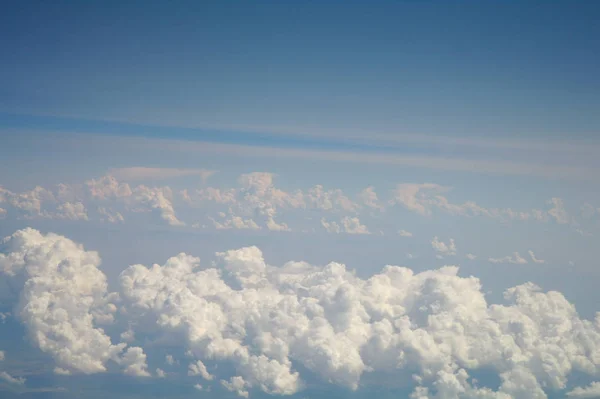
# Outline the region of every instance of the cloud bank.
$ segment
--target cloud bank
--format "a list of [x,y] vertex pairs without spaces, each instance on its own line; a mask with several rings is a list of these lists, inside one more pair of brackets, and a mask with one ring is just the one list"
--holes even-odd
[[[198,258],[182,253],[167,260],[164,265],[131,265],[120,274],[118,294],[109,293],[98,255],[66,238],[26,228],[5,239],[0,262],[0,271],[9,276],[24,275],[25,283],[15,315],[25,324],[35,345],[53,356],[58,372],[89,373],[105,371],[107,362],[114,362],[127,374],[147,376],[146,356],[152,357],[151,348],[127,347],[124,343],[114,344],[99,326],[117,319],[156,346],[165,337],[180,343],[188,354],[187,376],[204,389],[214,383],[245,397],[256,391],[286,396],[302,390],[310,380],[358,390],[366,374],[383,375],[415,386],[411,398],[547,398],[547,392],[569,392],[569,397],[582,397],[597,387],[569,387],[568,378],[574,372],[600,378],[600,313],[594,321],[581,319],[573,305],[558,291],[545,292],[530,282],[506,290],[504,304],[489,304],[477,277],[461,277],[454,265],[418,273],[402,266],[385,266],[381,272],[363,280],[337,262],[318,267],[304,262],[289,262],[280,267],[267,265],[259,248],[249,247],[217,253],[217,262],[203,266]],[[473,375],[483,371],[497,375],[499,386],[486,387],[474,382]],[[216,367],[223,362],[231,367]]]
[[[331,233],[368,234],[381,231],[375,224],[382,225],[382,220],[392,220],[404,211],[428,217],[441,213],[458,217],[492,219],[505,224],[515,221],[545,223],[551,222],[582,233],[593,227],[595,208],[587,203],[581,211],[581,218],[567,212],[563,199],[555,197],[545,202],[545,209],[517,210],[509,208],[487,208],[473,201],[455,203],[445,196],[452,188],[432,183],[404,183],[387,192],[386,199],[370,185],[352,197],[340,188],[327,188],[319,184],[301,189],[284,190],[275,185],[276,175],[268,172],[254,172],[240,175],[233,187],[209,187],[204,182],[213,172],[202,169],[181,169],[132,167],[111,170],[111,174],[88,180],[81,184],[59,184],[54,188],[36,187],[29,191],[14,192],[0,186],[0,218],[39,219],[57,219],[78,222],[126,223],[137,222],[157,223],[175,227],[207,228],[241,230],[293,231],[323,231]],[[182,176],[199,176],[198,185],[177,191],[168,186],[133,185],[131,181],[166,179]],[[400,235],[409,236],[409,231],[399,231]],[[397,234],[392,230],[384,233]]]

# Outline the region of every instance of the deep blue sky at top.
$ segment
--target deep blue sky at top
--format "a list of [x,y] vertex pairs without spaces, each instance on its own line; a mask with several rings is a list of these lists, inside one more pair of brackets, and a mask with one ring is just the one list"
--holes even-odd
[[13,114],[39,114],[95,120],[115,120],[147,125],[210,127],[216,126],[257,132],[301,132],[313,129],[352,129],[389,134],[401,133],[455,136],[510,136],[578,138],[593,138],[600,125],[600,52],[590,50],[600,48],[600,3],[593,1],[397,1],[383,2],[341,1],[203,2],[141,2],[24,1],[3,3],[0,15],[0,128],[23,126],[42,129],[53,123],[68,131],[70,120],[31,119],[29,125]]

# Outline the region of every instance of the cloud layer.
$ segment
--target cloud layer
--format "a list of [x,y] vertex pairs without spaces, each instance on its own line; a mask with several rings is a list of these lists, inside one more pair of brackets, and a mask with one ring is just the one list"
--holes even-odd
[[[216,263],[204,267],[197,258],[183,253],[169,259],[164,265],[132,265],[122,272],[117,294],[109,293],[98,255],[63,237],[26,228],[4,240],[0,271],[13,278],[23,275],[25,283],[15,314],[25,325],[34,344],[53,357],[59,373],[92,373],[105,371],[107,363],[113,362],[127,374],[148,376],[146,361],[154,355],[138,346],[126,348],[124,343],[114,344],[100,326],[117,320],[117,325],[127,325],[132,337],[141,332],[154,347],[169,337],[187,350],[189,362],[186,374],[203,388],[216,384],[246,397],[254,390],[283,395],[301,391],[307,382],[316,380],[357,390],[367,373],[385,376],[414,385],[413,398],[546,398],[546,392],[563,392],[570,387],[569,397],[580,397],[596,387],[576,388],[567,386],[570,373],[577,372],[600,378],[600,313],[594,321],[580,319],[574,307],[558,291],[544,292],[531,282],[506,290],[504,304],[489,304],[476,277],[459,277],[457,267],[449,266],[419,273],[403,267],[389,266],[367,279],[361,279],[338,262],[319,267],[303,262],[289,262],[280,267],[267,265],[259,248],[249,247],[218,253]],[[474,382],[473,376],[483,371],[497,375],[500,385],[486,388]],[[215,367],[222,362],[232,367]],[[158,378],[167,375],[161,369]]]
[[[590,228],[594,229],[595,207],[586,203],[577,217],[567,212],[563,199],[555,197],[547,201],[542,209],[516,211],[511,208],[487,208],[473,201],[454,203],[446,195],[452,188],[432,183],[403,183],[381,195],[370,185],[352,197],[339,188],[327,188],[319,184],[304,189],[283,190],[275,184],[277,175],[266,172],[254,172],[240,175],[235,186],[230,187],[206,186],[205,181],[213,172],[202,169],[176,169],[133,167],[112,170],[110,175],[88,180],[81,184],[59,184],[54,188],[36,187],[31,190],[19,193],[0,187],[0,219],[12,216],[23,219],[58,219],[83,222],[128,223],[132,220],[166,224],[175,227],[283,231],[317,231],[333,233],[366,234],[377,232],[401,212],[411,212],[428,218],[438,213],[461,217],[480,217],[507,223],[511,221],[552,222],[583,232]],[[174,191],[168,186],[133,185],[129,183],[140,180],[151,181],[182,176],[199,176],[197,186]],[[385,233],[396,234],[397,230],[389,230]],[[401,232],[405,236],[411,233]]]

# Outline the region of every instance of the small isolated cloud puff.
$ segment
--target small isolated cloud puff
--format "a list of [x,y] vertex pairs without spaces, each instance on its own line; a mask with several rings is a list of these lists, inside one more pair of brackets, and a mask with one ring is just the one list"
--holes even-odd
[[401,229],[403,230],[399,230],[398,233],[401,237],[411,237],[414,235],[410,232],[408,231]]
[[450,238],[447,244],[439,240],[437,236],[435,236],[432,241],[431,244],[434,250],[440,255],[456,255],[456,247],[454,239]]
[[465,257],[470,260],[474,260],[478,257],[477,256],[471,253],[467,253]]
[[165,363],[170,366],[172,366],[177,363],[172,355],[166,355],[165,358]]
[[125,168],[119,168],[111,169],[109,173],[118,179],[131,181],[136,180],[162,180],[172,178],[190,176],[199,176],[203,182],[215,173],[214,171],[204,169],[166,168],[142,167],[127,167]]

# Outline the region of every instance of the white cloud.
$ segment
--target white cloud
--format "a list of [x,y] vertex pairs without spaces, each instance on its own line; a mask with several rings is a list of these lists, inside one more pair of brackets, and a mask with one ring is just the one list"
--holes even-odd
[[160,378],[165,378],[166,376],[166,375],[165,371],[159,368],[158,367],[155,371],[157,377]]
[[359,205],[347,197],[342,190],[338,189],[325,190],[322,185],[317,185],[307,190],[309,191],[305,194],[300,193],[305,203],[308,208],[316,209],[326,211],[336,211],[355,212],[359,209]]
[[[304,387],[305,370],[327,382],[356,390],[366,373],[395,373],[399,379],[414,376],[417,386],[412,397],[426,397],[434,393],[439,398],[544,398],[544,391],[563,391],[572,372],[596,376],[600,367],[600,316],[596,322],[580,319],[574,306],[558,292],[543,292],[531,282],[506,290],[504,305],[489,304],[476,277],[460,278],[457,267],[450,266],[418,273],[404,267],[386,266],[381,272],[364,280],[338,262],[319,267],[303,262],[289,262],[278,268],[267,264],[258,248],[250,247],[218,253],[215,266],[202,265],[198,259],[183,253],[171,258],[162,266],[133,265],[124,270],[118,281],[124,320],[120,325],[148,335],[154,347],[168,336],[189,351],[191,373],[220,380],[224,387],[245,397],[255,390],[278,395],[294,394]],[[3,242],[0,273],[22,276],[25,283],[15,317],[22,321],[34,343],[55,359],[58,373],[101,372],[111,360],[133,376],[149,376],[144,348],[113,344],[100,325],[115,318],[118,295],[109,293],[98,255],[61,236],[22,229]],[[475,386],[470,377],[479,370],[496,374],[501,382],[496,391]],[[268,195],[271,184],[264,184],[265,176],[247,181],[248,195]],[[457,254],[454,239],[444,243],[434,236],[432,247],[441,255]],[[350,216],[336,224],[341,231],[363,225]],[[518,253],[491,262],[528,263]],[[225,363],[231,366],[206,369],[205,365]],[[531,251],[530,259],[539,261]]]
[[590,398],[592,399],[600,397],[600,382],[593,382],[592,384],[586,387],[578,387],[566,393],[569,398],[580,398],[578,399]]
[[456,255],[456,246],[454,240],[455,239],[450,238],[448,243],[445,243],[439,240],[437,236],[435,236],[432,241],[431,244],[433,248],[437,253],[438,251],[438,255]]
[[341,219],[339,224],[333,221],[328,223],[325,218],[321,218],[321,224],[327,232],[332,233],[362,234],[371,234],[367,227],[361,223],[358,217],[352,217],[346,216]]
[[562,224],[567,224],[570,220],[569,216],[564,207],[564,203],[562,199],[558,198],[553,198],[547,202],[553,206],[547,213],[555,219],[557,223]]
[[325,229],[327,232],[332,233],[338,233],[342,232],[342,229],[339,224],[333,221],[331,222],[327,222],[325,218],[321,218],[321,224]]
[[135,333],[130,327],[129,329],[120,334],[120,339],[124,342],[128,342],[128,343],[136,341],[135,340]]
[[116,168],[110,170],[110,174],[118,179],[131,181],[134,180],[162,180],[172,178],[188,176],[197,176],[203,181],[204,181],[216,172],[210,170],[200,169],[160,168],[146,167],[129,167],[125,168]]
[[375,193],[374,187],[370,186],[361,191],[358,197],[360,202],[369,208],[374,209],[381,210],[386,209],[379,199],[376,192]]
[[521,264],[526,264],[528,263],[526,259],[520,256],[519,252],[514,252],[513,255],[502,257],[504,258],[488,258],[488,260],[492,263],[502,263]]
[[545,260],[539,259],[536,258],[534,252],[531,250],[528,251],[528,252],[533,262],[536,263],[541,264],[545,263]]
[[28,228],[17,232],[2,241],[4,253],[0,253],[0,272],[10,277],[19,275],[24,277],[15,281],[25,281],[15,316],[24,324],[31,340],[35,344],[43,351],[51,355],[57,364],[56,372],[64,374],[79,372],[88,374],[106,371],[105,363],[109,360],[127,363],[126,359],[137,352],[130,347],[123,361],[120,355],[126,344],[113,345],[111,340],[98,325],[112,322],[117,307],[113,303],[119,296],[107,292],[106,276],[98,268],[101,260],[95,251],[85,251],[83,247],[64,237],[50,233],[44,236],[39,231]]
[[200,384],[195,384],[194,387],[196,390],[202,391],[204,389],[202,385]]
[[342,225],[346,233],[351,234],[371,234],[366,226],[361,223],[358,217],[351,217],[347,216],[341,219]]
[[142,348],[138,347],[128,347],[122,358],[118,359],[118,363],[124,367],[124,373],[128,375],[139,377],[149,377],[150,375],[147,369],[146,356]]
[[202,361],[198,360],[194,363],[189,364],[188,369],[188,375],[191,376],[195,376],[199,375],[204,379],[209,381],[213,379],[213,377],[208,371],[206,367]]
[[398,233],[401,237],[411,237],[414,235],[410,232],[405,230],[399,230]]
[[23,378],[17,378],[12,376],[6,372],[4,371],[0,371],[0,380],[2,380],[6,382],[7,383],[15,385],[24,385],[27,379]]
[[[92,179],[85,182],[88,194],[94,201],[115,201],[124,205],[128,209],[134,212],[142,212],[151,211],[156,212],[161,219],[171,226],[182,226],[186,224],[178,219],[172,202],[173,196],[171,189],[167,186],[163,187],[149,187],[142,185],[137,186],[132,189],[127,183],[121,183],[113,176],[105,176],[97,180]],[[108,221],[111,222],[111,217],[99,210],[103,215],[108,217]],[[112,219],[119,221],[119,217],[115,214]]]
[[[600,365],[600,358],[590,355],[600,347],[600,324],[579,319],[573,306],[558,292],[545,293],[530,283],[506,290],[507,305],[488,305],[477,278],[459,278],[457,267],[447,267],[417,274],[406,268],[390,266],[367,280],[360,279],[340,264],[332,263],[322,268],[299,262],[290,262],[278,268],[266,265],[258,248],[250,247],[219,254],[221,266],[212,269],[200,268],[198,259],[182,254],[150,269],[137,265],[129,267],[121,276],[122,293],[129,307],[153,315],[163,331],[185,336],[191,355],[197,360],[227,361],[235,365],[235,375],[216,375],[227,389],[246,397],[252,388],[275,394],[291,394],[303,387],[299,372],[291,364],[301,365],[327,381],[354,389],[365,372],[417,373],[420,387],[434,387],[444,398],[457,396],[498,398],[521,397],[541,397],[542,387],[552,390],[564,389],[571,370],[593,374]],[[469,372],[481,368],[495,371],[503,382],[497,392],[469,385]],[[545,368],[535,367],[543,360]]]
[[168,365],[172,366],[176,363],[174,357],[171,355],[166,355],[165,357],[165,361]]
[[170,226],[183,226],[186,224],[179,220],[176,215],[171,199],[172,199],[172,193],[169,187],[157,188],[151,188],[141,185],[134,189],[132,199],[133,197],[134,206],[142,205],[158,212],[162,220],[166,221]]
[[[22,385],[26,382],[25,378],[16,378],[4,371],[0,371],[0,380],[4,380],[6,382],[10,384]],[[0,350],[0,362],[5,360],[5,352]]]
[[473,201],[467,201],[461,204],[454,204],[441,194],[451,189],[441,185],[430,183],[423,184],[399,184],[393,193],[393,198],[390,202],[391,205],[399,204],[411,211],[426,216],[430,216],[433,209],[438,209],[451,215],[468,217],[483,216],[490,218],[501,220],[534,220],[542,222],[548,221],[549,217],[554,217],[560,224],[568,223],[569,218],[564,208],[562,200],[558,198],[554,198],[548,202],[554,206],[548,212],[538,209],[533,209],[529,211],[515,211],[510,208],[486,208],[479,205]]
[[470,260],[474,260],[478,257],[476,255],[469,253],[467,255],[466,253],[466,258]]
[[104,222],[113,223],[121,223],[125,221],[124,217],[123,216],[120,212],[113,211],[112,209],[103,207],[98,207],[97,210],[98,214],[101,215],[100,220]]
[[131,187],[126,183],[122,183],[112,176],[104,176],[97,180],[92,179],[85,182],[87,190],[92,198],[100,200],[117,199],[131,197],[133,194]]
[[261,228],[251,219],[244,219],[239,216],[231,215],[228,219],[226,214],[222,214],[225,219],[220,222],[212,218],[208,218],[213,222],[214,227],[219,230],[228,229],[243,229],[258,230]]
[[[237,186],[232,188],[205,187],[201,189],[182,189],[174,195],[170,187],[131,186],[111,175],[89,180],[79,185],[59,184],[54,191],[41,187],[20,193],[15,193],[0,187],[0,203],[7,204],[0,213],[0,218],[15,212],[18,218],[55,218],[85,221],[94,219],[110,223],[121,223],[127,220],[139,220],[139,216],[131,219],[126,213],[146,213],[171,226],[185,226],[186,222],[180,218],[180,213],[189,218],[190,212],[205,212],[191,219],[196,221],[214,214],[227,208],[230,217],[212,223],[219,229],[264,229],[272,231],[291,231],[293,227],[279,219],[292,220],[299,212],[320,214],[313,220],[319,220],[327,213],[336,214],[336,222],[329,222],[331,232],[336,231],[336,223],[343,232],[359,231],[351,227],[344,231],[343,222],[352,223],[366,215],[374,218],[373,208],[384,212],[388,205],[400,205],[413,212],[423,215],[430,215],[436,210],[452,215],[467,217],[483,216],[501,221],[524,220],[547,221],[553,219],[562,224],[572,222],[577,227],[577,222],[568,215],[560,198],[554,198],[548,202],[553,206],[548,211],[533,209],[526,211],[515,211],[510,208],[485,208],[472,201],[461,203],[451,203],[443,194],[451,188],[431,183],[398,185],[389,201],[381,201],[371,185],[358,194],[357,201],[352,201],[340,188],[327,188],[317,184],[306,190],[285,191],[276,187],[274,183],[276,175],[264,171],[240,175]],[[159,173],[160,168],[125,168],[116,173],[118,177]],[[165,176],[182,171],[165,169]],[[587,215],[592,206],[586,203],[585,208]],[[202,169],[193,169],[199,173]]]
[[245,389],[247,388],[247,384],[241,376],[233,376],[229,381],[221,380],[221,384],[228,390],[237,394],[242,397],[248,398],[249,392]]
[[436,193],[442,192],[447,190],[447,188],[437,184],[428,183],[420,184],[414,184],[407,183],[403,184],[399,184],[395,190],[393,199],[390,203],[395,204],[399,204],[403,206],[407,209],[422,215],[431,215],[430,202],[423,193],[423,191],[427,192],[432,191]]
[[63,219],[76,220],[82,220],[86,221],[89,220],[87,212],[85,206],[80,202],[73,203],[69,202],[65,202],[57,207],[57,212],[55,217]]

